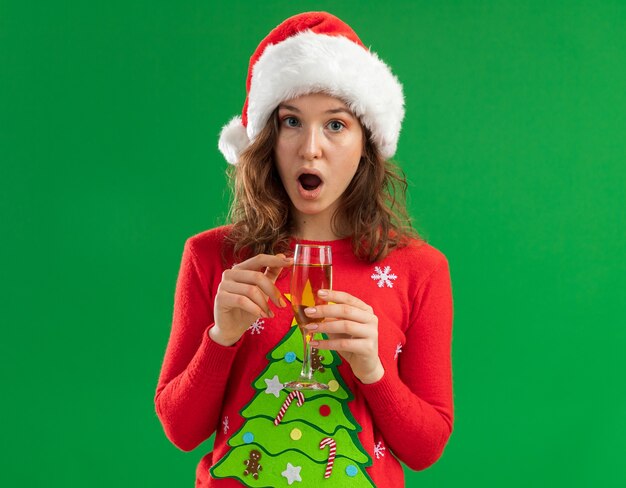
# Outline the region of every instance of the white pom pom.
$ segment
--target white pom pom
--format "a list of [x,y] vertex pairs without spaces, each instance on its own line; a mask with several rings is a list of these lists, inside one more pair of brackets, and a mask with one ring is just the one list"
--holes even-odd
[[230,164],[237,164],[240,155],[243,150],[245,150],[250,143],[245,127],[242,124],[241,116],[235,116],[222,128],[219,139],[218,146],[219,149]]

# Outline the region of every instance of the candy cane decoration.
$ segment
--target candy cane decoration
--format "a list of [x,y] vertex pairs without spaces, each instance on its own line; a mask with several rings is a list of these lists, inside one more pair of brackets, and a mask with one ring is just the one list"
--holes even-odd
[[325,437],[320,443],[319,448],[323,449],[327,446],[329,446],[329,455],[326,468],[325,474],[324,478],[329,478],[331,474],[336,454],[336,444],[335,440],[329,437]]
[[305,400],[303,395],[299,390],[290,392],[285,401],[281,407],[279,412],[277,416],[274,421],[275,426],[278,426],[282,420],[289,406],[292,402],[294,398],[297,398],[297,403],[298,407],[302,406]]

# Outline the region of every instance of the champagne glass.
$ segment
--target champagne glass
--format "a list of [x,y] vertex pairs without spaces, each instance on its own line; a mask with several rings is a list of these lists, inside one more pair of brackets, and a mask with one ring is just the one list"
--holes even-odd
[[310,318],[303,312],[306,308],[327,303],[317,296],[320,289],[332,289],[332,259],[330,246],[318,245],[296,244],[290,292],[292,305],[296,321],[302,334],[304,351],[302,367],[300,378],[285,384],[285,388],[295,390],[323,390],[328,389],[328,385],[315,381],[312,368],[312,348],[310,343],[315,333],[307,330],[305,326],[312,322],[321,322],[324,318]]

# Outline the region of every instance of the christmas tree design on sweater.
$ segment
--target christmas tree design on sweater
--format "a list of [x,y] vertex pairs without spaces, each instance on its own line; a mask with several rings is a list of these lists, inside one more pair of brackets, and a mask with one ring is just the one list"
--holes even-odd
[[[269,364],[253,383],[256,394],[240,413],[247,420],[228,442],[231,449],[211,470],[213,478],[236,478],[246,486],[274,488],[300,483],[305,487],[320,483],[324,486],[345,488],[375,486],[364,468],[372,465],[372,460],[359,441],[357,433],[362,430],[346,404],[354,398],[336,368],[342,362],[336,351],[313,351],[313,366],[315,379],[328,385],[329,390],[308,390],[293,392],[284,388],[283,384],[299,377],[303,356],[303,337],[294,319],[290,329],[283,339],[267,356]],[[323,334],[316,334],[316,338],[325,338]]]

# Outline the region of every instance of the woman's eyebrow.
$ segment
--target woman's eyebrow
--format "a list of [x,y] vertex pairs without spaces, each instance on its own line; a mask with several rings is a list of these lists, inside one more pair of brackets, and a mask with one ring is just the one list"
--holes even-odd
[[284,109],[289,110],[300,113],[301,111],[297,108],[293,106],[285,104],[281,104],[277,107],[280,109]]
[[327,110],[326,113],[334,114],[337,113],[345,113],[353,117],[354,117],[354,114],[349,110],[345,108],[337,108],[335,109]]

